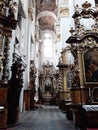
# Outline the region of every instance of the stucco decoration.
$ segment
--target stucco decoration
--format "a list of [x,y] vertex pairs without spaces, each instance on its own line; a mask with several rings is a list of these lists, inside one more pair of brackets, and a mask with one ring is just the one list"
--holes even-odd
[[59,34],[57,34],[57,40],[56,38],[57,42],[59,42],[61,41],[61,35]]
[[69,15],[69,8],[68,7],[63,5],[64,6],[60,6],[59,9],[60,18],[61,17],[68,17]]
[[62,4],[63,3],[67,3],[69,1],[67,0],[60,0],[59,3]]

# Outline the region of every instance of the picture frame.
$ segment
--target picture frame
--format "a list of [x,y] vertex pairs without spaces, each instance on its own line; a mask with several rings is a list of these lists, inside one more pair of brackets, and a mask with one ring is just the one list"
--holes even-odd
[[92,102],[94,103],[98,103],[98,87],[94,87],[92,90]]
[[90,49],[92,48],[89,49],[82,53],[84,54],[82,55],[83,61],[83,68],[84,76],[84,80],[86,84],[98,84],[98,62],[97,64],[98,60],[98,50],[94,48]]
[[70,71],[68,72],[67,73],[67,88],[71,88],[72,86],[73,73]]

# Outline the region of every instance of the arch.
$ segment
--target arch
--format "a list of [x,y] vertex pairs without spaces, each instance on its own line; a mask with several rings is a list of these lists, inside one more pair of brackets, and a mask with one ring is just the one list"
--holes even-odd
[[37,16],[37,20],[38,20],[43,16],[50,16],[54,18],[56,21],[56,16],[53,12],[49,11],[45,10],[47,11],[44,11],[40,12]]

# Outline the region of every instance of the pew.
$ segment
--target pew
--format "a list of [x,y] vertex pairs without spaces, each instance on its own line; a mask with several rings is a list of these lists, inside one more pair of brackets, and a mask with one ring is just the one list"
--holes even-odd
[[76,129],[79,128],[81,130],[87,130],[89,128],[98,128],[98,105],[75,105],[77,106],[73,106],[72,109],[72,110],[74,114],[74,120]]
[[83,105],[82,107],[85,111],[84,110],[85,119],[86,121],[84,125],[87,127],[85,128],[98,128],[98,105]]

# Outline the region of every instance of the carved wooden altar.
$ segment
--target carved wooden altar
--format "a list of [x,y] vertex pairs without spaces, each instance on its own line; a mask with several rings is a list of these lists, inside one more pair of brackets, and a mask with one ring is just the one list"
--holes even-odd
[[53,103],[55,97],[58,90],[58,78],[56,77],[58,77],[56,72],[54,66],[48,62],[47,63],[43,65],[43,69],[40,74],[39,77],[39,85],[40,85],[39,89],[40,95],[39,95],[42,102],[43,103],[49,103],[49,104]]
[[[76,58],[75,56],[76,60],[75,65],[77,67],[73,68],[78,70],[76,71],[79,71],[80,87],[81,89],[84,88],[88,89],[89,93],[89,94],[87,98],[88,101],[88,97],[90,98],[90,102],[92,102],[92,89],[95,87],[97,87],[98,81],[95,75],[98,73],[93,71],[97,71],[97,68],[98,66],[96,62],[97,58],[98,49],[98,38],[97,34],[98,30],[97,24],[98,24],[97,18],[98,16],[98,12],[94,10],[91,8],[91,4],[86,1],[82,6],[82,8],[78,8],[78,4],[76,7],[76,11],[73,16],[73,17],[75,21],[75,25],[76,29],[75,31],[72,27],[70,31],[71,32],[71,36],[68,38],[66,42],[71,44],[72,54],[74,51]],[[90,27],[85,26],[85,22],[88,22],[89,26]],[[86,101],[87,102],[82,102],[84,103],[88,102]],[[87,21],[91,21],[89,22]]]
[[[6,127],[8,121],[9,109],[8,107],[12,107],[9,105],[13,105],[9,103],[9,94],[8,94],[11,89],[9,84],[8,82],[10,69],[9,71],[9,61],[10,57],[9,56],[9,52],[11,40],[12,34],[12,30],[15,30],[16,28],[17,21],[15,16],[16,16],[17,12],[16,9],[17,3],[13,1],[13,2],[7,0],[5,1],[6,0],[1,0],[0,3],[0,92],[1,92],[5,89],[7,90],[5,91],[4,92],[1,96],[0,102],[0,106],[2,106],[3,104],[5,111],[4,110],[3,114],[0,118],[3,118],[4,122],[0,123],[0,127]],[[1,100],[2,98],[3,102]],[[13,10],[12,8],[13,6]],[[8,98],[5,98],[6,97]],[[17,105],[17,102],[16,103]]]
[[[75,126],[85,130],[88,126],[89,127],[90,124],[91,123],[93,127],[93,120],[95,120],[95,116],[92,113],[94,112],[88,113],[84,112],[83,108],[82,110],[82,105],[85,104],[98,104],[97,100],[97,92],[96,90],[96,94],[94,90],[98,88],[98,72],[97,74],[98,66],[97,62],[98,60],[98,18],[98,10],[94,10],[92,9],[92,5],[86,1],[86,2],[82,4],[82,8],[80,8],[77,4],[76,7],[76,11],[73,16],[75,23],[75,31],[72,27],[70,31],[71,35],[67,40],[67,41],[65,42],[70,43],[72,52],[75,58],[75,66],[73,70],[75,73],[75,71],[78,72],[79,82],[80,82],[76,87],[75,85],[76,81],[73,80],[73,83],[71,91],[72,104],[72,108],[75,115]],[[88,125],[86,126],[85,122],[87,117],[88,120]],[[84,121],[80,119],[84,119],[85,121]],[[96,96],[94,96],[95,94]],[[89,124],[89,120],[90,122]]]
[[35,87],[36,71],[35,64],[33,60],[31,60],[30,63],[30,79],[29,88],[25,90],[24,91],[24,98],[23,103],[24,101],[24,106],[25,110],[29,110],[34,109],[35,105],[34,107],[35,103],[35,100],[34,99],[36,90]]
[[72,73],[71,70],[70,72],[71,68],[73,68],[73,64],[72,64],[66,60],[68,59],[66,58],[68,53],[70,53],[70,49],[71,48],[67,47],[66,48],[62,50],[61,55],[59,62],[60,63],[56,66],[59,68],[59,89],[58,96],[59,94],[58,102],[59,102],[58,104],[60,109],[64,110],[64,111],[68,110],[66,104],[69,104],[71,101],[70,93],[70,89],[72,85],[72,81],[71,81],[73,73],[72,75]]

